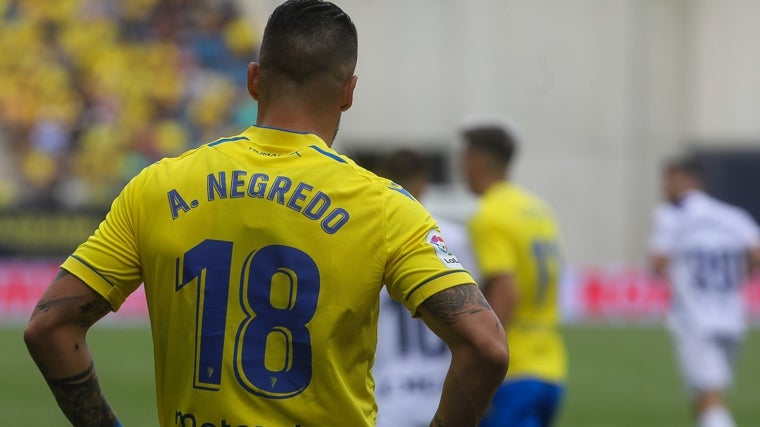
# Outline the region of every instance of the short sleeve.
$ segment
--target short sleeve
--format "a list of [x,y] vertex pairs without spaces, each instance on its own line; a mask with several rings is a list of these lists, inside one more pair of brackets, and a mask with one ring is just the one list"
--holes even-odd
[[498,221],[492,220],[489,216],[479,213],[472,218],[469,223],[469,229],[471,236],[473,250],[476,258],[480,275],[484,278],[489,278],[503,274],[514,274],[518,264],[517,253],[514,243],[509,239],[509,233],[503,231],[503,227]]
[[473,278],[462,266],[454,254],[450,252],[443,237],[439,231],[436,223],[424,207],[403,191],[394,190],[391,186],[385,193],[385,235],[387,258],[383,280],[392,298],[402,303],[411,313],[416,314],[418,306],[431,296],[448,288],[464,284],[475,284]]
[[143,282],[139,257],[135,217],[136,215],[138,191],[143,173],[134,178],[122,191],[113,202],[104,220],[90,237],[83,243],[64,261],[61,268],[76,276],[107,300],[116,311],[130,294]]
[[476,264],[473,258],[472,249],[467,229],[463,224],[449,220],[437,218],[437,223],[442,234],[446,241],[448,247],[456,256],[464,268],[468,270],[476,279],[479,275]]
[[676,223],[673,215],[670,209],[666,206],[660,206],[655,211],[653,215],[653,223],[652,232],[649,238],[648,246],[651,253],[657,255],[668,255],[672,252],[674,244]]

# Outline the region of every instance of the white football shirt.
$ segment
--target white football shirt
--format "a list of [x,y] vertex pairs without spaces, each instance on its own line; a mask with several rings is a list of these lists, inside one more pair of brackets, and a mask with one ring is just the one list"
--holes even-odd
[[739,333],[745,329],[745,312],[741,296],[741,287],[747,279],[747,250],[760,245],[760,230],[752,218],[746,211],[718,200],[700,191],[690,191],[679,204],[664,204],[655,211],[654,228],[650,241],[650,249],[654,254],[667,256],[669,263],[669,275],[672,288],[671,319],[676,327],[695,328],[706,332],[729,333]]

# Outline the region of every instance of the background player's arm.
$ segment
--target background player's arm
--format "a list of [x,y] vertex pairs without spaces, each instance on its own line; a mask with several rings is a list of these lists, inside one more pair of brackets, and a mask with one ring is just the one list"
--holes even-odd
[[661,206],[654,212],[653,219],[653,228],[648,243],[650,254],[649,264],[652,272],[656,277],[664,280],[668,280],[669,256],[672,250],[676,236],[675,229],[678,223],[674,217],[669,207]]
[[452,355],[451,363],[445,380],[440,403],[434,419],[431,424],[432,427],[450,426],[475,426],[486,410],[497,388],[504,378],[508,365],[508,351],[503,327],[476,285],[461,285],[447,289],[432,296],[421,304],[418,311],[421,318],[448,346]]
[[760,273],[760,246],[749,248],[748,253],[748,260],[749,274],[750,276],[756,274]]
[[77,277],[61,270],[36,306],[24,334],[25,341],[30,353],[48,384],[64,414],[74,426],[115,426],[116,418],[100,388],[94,368],[94,363],[85,339],[89,327],[112,310],[111,305]]
[[493,276],[485,280],[482,287],[483,294],[504,327],[507,328],[510,322],[513,313],[518,301],[518,296],[515,290],[516,285],[513,275],[506,273]]
[[669,259],[667,255],[661,254],[653,254],[650,260],[650,264],[652,271],[656,277],[663,279],[667,279],[668,275],[667,271],[668,269]]

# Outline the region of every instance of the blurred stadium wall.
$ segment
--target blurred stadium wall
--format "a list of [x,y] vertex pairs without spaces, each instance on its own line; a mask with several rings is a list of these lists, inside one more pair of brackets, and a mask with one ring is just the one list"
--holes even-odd
[[[336,0],[354,19],[359,29],[359,81],[353,108],[345,114],[336,148],[370,162],[394,147],[417,147],[434,160],[437,185],[424,201],[436,215],[464,219],[474,203],[458,176],[456,128],[462,115],[494,111],[510,116],[518,125],[523,144],[513,179],[543,195],[555,208],[564,231],[566,256],[574,277],[588,277],[597,271],[620,278],[608,283],[624,283],[631,274],[641,278],[651,212],[659,198],[659,168],[663,157],[685,150],[697,150],[713,163],[713,189],[727,200],[758,207],[760,171],[760,52],[760,3],[746,0],[570,0],[480,0],[466,1],[416,0]],[[25,150],[35,138],[56,143],[54,126],[20,132],[16,121],[67,120],[73,93],[80,89],[81,80],[44,64],[73,62],[107,73],[87,95],[103,105],[95,112],[107,122],[79,129],[87,136],[78,142],[103,156],[99,159],[77,157],[76,145],[61,154],[55,144],[40,147],[64,159],[64,173],[83,169],[94,182],[122,182],[153,157],[199,145],[222,135],[235,134],[254,120],[256,105],[247,100],[241,81],[265,22],[278,0],[204,1],[114,1],[64,0],[49,8],[34,0],[0,0],[0,44],[6,53],[0,63],[0,217],[0,256],[64,256],[96,224],[114,190],[95,185],[89,190],[77,179],[55,191],[67,191],[66,200],[99,200],[61,213],[45,204],[30,207],[13,198],[51,190],[44,184],[54,168],[46,158]],[[170,43],[152,45],[143,52],[88,41],[110,41],[124,27],[135,41],[147,38],[139,10],[154,3],[194,12],[163,28]],[[75,32],[59,39],[61,25],[48,25],[44,12],[74,28],[83,29],[91,17],[70,18],[83,3],[105,17],[114,16],[117,5],[135,6],[114,23],[100,22],[91,29],[100,37]],[[120,110],[123,128],[137,132],[133,138],[113,124],[113,105],[102,99],[114,90],[133,101],[149,96],[160,108]],[[32,93],[48,98],[39,108],[29,108]],[[191,55],[175,47],[192,42]],[[11,274],[32,275],[0,268],[0,276]],[[650,295],[633,289],[624,295]]]
[[[516,180],[546,197],[557,211],[564,230],[569,260],[579,265],[642,262],[652,210],[659,198],[659,171],[663,158],[689,149],[717,155],[725,151],[742,153],[760,149],[760,55],[755,47],[760,40],[760,2],[741,0],[575,0],[559,2],[546,0],[477,0],[464,2],[431,0],[337,1],[355,19],[360,35],[359,80],[354,106],[346,115],[336,147],[348,153],[382,153],[395,146],[410,146],[446,156],[447,187],[430,195],[429,203],[437,213],[462,218],[473,202],[461,187],[456,161],[458,147],[455,135],[458,120],[468,113],[496,111],[508,115],[518,124],[524,143],[517,163]],[[262,25],[278,0],[244,2]],[[458,203],[449,203],[452,189]],[[752,212],[760,220],[760,209]]]
[[[659,170],[662,158],[685,149],[750,149],[760,147],[760,56],[755,47],[760,40],[760,3],[751,1],[669,0],[574,0],[561,2],[540,0],[410,1],[397,0],[371,1],[341,1],[360,29],[359,81],[354,107],[343,120],[339,148],[348,151],[372,150],[381,145],[408,145],[435,151],[444,147],[453,160],[457,154],[456,125],[463,114],[493,110],[509,115],[519,126],[524,142],[517,164],[516,180],[547,198],[557,211],[564,232],[568,259],[574,264],[603,266],[613,263],[640,263],[644,258],[651,212],[659,197]],[[456,162],[450,161],[450,172],[457,173]],[[459,214],[455,203],[447,207]]]

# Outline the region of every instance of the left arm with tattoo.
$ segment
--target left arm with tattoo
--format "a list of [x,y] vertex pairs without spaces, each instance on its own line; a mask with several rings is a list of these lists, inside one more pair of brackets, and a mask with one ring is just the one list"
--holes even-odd
[[24,338],[29,352],[46,380],[60,407],[74,427],[83,426],[113,427],[116,423],[116,417],[106,400],[98,383],[93,360],[85,339],[88,329],[98,320],[112,310],[110,304],[78,278],[62,270],[41,298],[34,310],[24,333]]
[[504,378],[508,365],[508,348],[503,327],[477,286],[473,284],[464,284],[438,292],[427,299],[417,308],[421,318],[450,348],[452,357],[448,373],[445,379],[438,410],[430,426],[434,427],[453,426],[476,426],[486,410],[498,386]]

